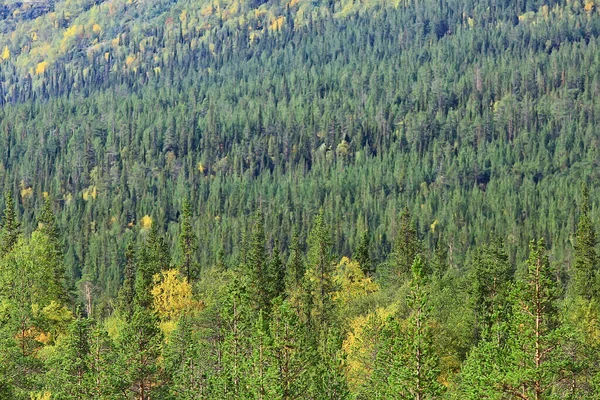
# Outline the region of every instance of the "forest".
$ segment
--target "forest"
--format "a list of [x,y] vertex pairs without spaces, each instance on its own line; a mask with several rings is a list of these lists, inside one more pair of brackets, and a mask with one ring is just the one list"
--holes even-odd
[[9,0],[0,5],[0,210],[0,364],[0,399],[194,399],[198,398],[323,399],[514,399],[597,398],[600,394],[600,347],[598,245],[600,138],[595,115],[600,115],[600,11],[593,0],[384,1],[380,0]]

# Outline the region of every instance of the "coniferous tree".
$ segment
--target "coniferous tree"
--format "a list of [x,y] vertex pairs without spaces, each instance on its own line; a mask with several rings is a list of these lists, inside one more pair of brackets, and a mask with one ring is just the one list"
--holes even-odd
[[373,263],[370,254],[370,237],[369,232],[367,229],[363,234],[360,241],[355,253],[354,257],[361,267],[363,273],[367,276],[372,276],[375,272],[373,269]]
[[596,232],[593,226],[589,213],[589,191],[586,184],[582,183],[582,203],[580,209],[580,214],[579,221],[575,237],[575,249],[573,269],[574,269],[574,284],[576,292],[588,301],[597,297],[600,277],[597,270],[600,265],[596,248],[597,244]]
[[335,289],[332,275],[334,267],[331,251],[331,240],[328,228],[324,220],[323,210],[316,216],[314,224],[309,237],[309,243],[305,281],[307,293],[310,299],[310,316],[314,325],[317,329],[324,328],[326,324],[331,323],[333,318],[334,305],[332,294]]
[[439,359],[432,342],[433,336],[431,328],[431,311],[428,299],[429,295],[426,286],[427,277],[424,263],[420,256],[416,256],[412,266],[412,278],[407,302],[410,312],[405,328],[397,318],[388,319],[387,326],[381,332],[379,350],[375,364],[372,380],[374,385],[373,398],[406,399],[420,400],[437,398],[443,389],[438,381],[439,371],[438,367]]
[[158,325],[158,318],[150,311],[137,306],[130,322],[126,325],[118,341],[117,349],[119,357],[118,364],[121,388],[125,392],[130,393],[140,400],[148,400],[152,398],[160,397],[163,390],[158,361],[161,354],[161,347],[163,335]]
[[511,318],[509,329],[508,352],[505,359],[505,371],[502,388],[506,394],[523,398],[541,400],[553,392],[554,386],[563,378],[562,374],[568,371],[561,349],[564,342],[564,333],[561,328],[557,305],[560,293],[555,271],[549,262],[545,247],[543,239],[541,239],[530,243],[530,254],[526,264],[525,276],[517,282],[514,292],[513,314]]
[[125,317],[129,321],[133,315],[136,293],[136,275],[135,252],[134,244],[131,240],[127,245],[125,253],[125,263],[124,280],[118,295],[118,309]]
[[269,305],[271,304],[272,300],[281,295],[285,292],[285,280],[286,272],[284,264],[282,263],[279,251],[279,244],[276,240],[267,267],[266,276],[267,274],[267,296],[269,300]]
[[297,287],[301,285],[304,276],[305,270],[300,247],[298,235],[296,231],[294,231],[291,242],[289,251],[290,255],[287,266],[286,271],[286,287],[289,289]]
[[48,360],[49,373],[47,376],[49,387],[54,395],[59,398],[78,399],[83,399],[93,397],[95,382],[95,377],[90,367],[91,347],[91,321],[80,317],[71,323],[68,333],[62,341],[53,357]]
[[18,239],[20,231],[20,223],[17,217],[13,196],[11,192],[7,192],[5,195],[5,205],[4,214],[2,222],[2,229],[0,232],[0,257],[12,250]]
[[415,225],[407,207],[405,207],[400,216],[400,226],[394,245],[392,261],[393,259],[393,266],[396,276],[406,278],[410,277],[411,267],[415,258],[422,250],[421,242],[419,241]]
[[266,242],[261,212],[257,212],[255,216],[251,234],[246,264],[248,279],[248,286],[250,298],[256,309],[265,311],[268,309],[269,301],[267,270],[267,260],[265,246]]
[[55,287],[59,294],[59,298],[65,303],[69,302],[69,298],[68,293],[69,287],[67,275],[64,264],[63,245],[59,229],[56,225],[56,219],[53,211],[51,202],[49,197],[46,197],[44,203],[38,222],[38,231],[47,238],[46,247],[47,260],[53,275]]
[[180,228],[179,245],[182,251],[183,257],[183,261],[180,267],[180,271],[187,279],[191,283],[193,278],[195,278],[197,274],[197,264],[195,258],[196,252],[198,248],[198,240],[193,230],[191,220],[192,214],[190,204],[186,198],[183,203],[181,216],[180,219]]
[[475,254],[472,270],[470,275],[471,287],[470,292],[472,296],[475,316],[475,339],[479,340],[483,335],[489,335],[493,324],[506,319],[508,295],[511,281],[512,271],[504,245],[500,238],[496,238],[489,244],[480,247]]

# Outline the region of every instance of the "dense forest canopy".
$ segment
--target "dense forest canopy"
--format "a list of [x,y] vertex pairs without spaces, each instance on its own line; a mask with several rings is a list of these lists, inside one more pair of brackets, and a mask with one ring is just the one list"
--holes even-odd
[[600,11],[593,1],[437,1],[111,0],[8,1],[0,7],[0,196],[0,335],[0,398],[421,398],[596,398],[599,378],[597,239],[600,138],[595,117],[600,114]]

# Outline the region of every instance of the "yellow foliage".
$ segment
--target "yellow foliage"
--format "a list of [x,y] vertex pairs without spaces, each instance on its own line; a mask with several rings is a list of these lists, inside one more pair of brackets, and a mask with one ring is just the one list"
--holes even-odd
[[203,174],[205,172],[205,168],[202,162],[198,162],[197,167],[199,172]]
[[67,28],[63,34],[63,37],[68,39],[69,38],[73,37],[77,34],[78,30],[78,26],[77,25],[73,25],[68,28]]
[[95,23],[92,27],[93,32],[97,34],[99,34],[102,30],[101,26],[99,24]]
[[135,60],[135,55],[128,55],[126,58],[126,64],[127,66],[131,66]]
[[348,334],[341,347],[347,356],[346,370],[349,386],[354,389],[367,381],[373,370],[373,366],[375,362],[375,346],[380,332],[385,325],[387,319],[392,313],[391,309],[382,308],[378,308],[366,315],[362,315],[355,318],[350,322]]
[[23,180],[22,179],[19,185],[21,190],[20,191],[21,198],[24,200],[29,197],[31,197],[33,193],[33,189],[32,188],[27,186]]
[[140,221],[141,227],[144,229],[149,229],[152,225],[152,219],[149,215],[145,215]]
[[37,41],[38,39],[37,31],[36,33],[35,31],[31,33],[31,37],[32,41]]
[[202,16],[209,16],[213,14],[214,10],[212,5],[208,5],[202,9],[201,12],[200,12]]
[[154,276],[154,286],[151,291],[153,298],[153,304],[155,310],[163,320],[177,320],[183,311],[190,308],[193,304],[192,295],[192,288],[185,278],[180,278],[177,269],[170,269]]
[[35,72],[37,74],[42,74],[45,72],[48,65],[48,61],[44,61],[37,64]]
[[187,10],[183,10],[180,15],[179,18],[181,22],[185,22],[187,19]]
[[272,21],[270,28],[272,30],[281,30],[281,29],[283,26],[285,21],[285,17],[284,16],[280,16]]
[[156,75],[160,74],[161,70],[161,68],[157,66],[158,67],[154,67],[154,69],[153,69]]
[[51,392],[47,391],[42,391],[44,392],[31,392],[30,395],[30,399],[33,400],[49,400],[53,397],[52,396]]
[[344,256],[336,267],[334,281],[339,289],[333,296],[334,300],[338,301],[342,307],[346,306],[352,301],[359,298],[364,297],[379,290],[379,286],[363,273],[358,262],[353,261]]
[[85,201],[88,201],[90,198],[95,200],[97,197],[97,190],[96,186],[91,186],[84,190],[82,196]]
[[9,49],[8,46],[5,46],[2,52],[2,53],[1,57],[3,61],[9,60],[11,54]]
[[584,10],[589,13],[593,11],[595,7],[595,5],[594,1],[588,1],[585,3]]
[[439,221],[437,219],[433,221],[433,222],[430,226],[431,232],[434,233],[435,231],[435,229]]

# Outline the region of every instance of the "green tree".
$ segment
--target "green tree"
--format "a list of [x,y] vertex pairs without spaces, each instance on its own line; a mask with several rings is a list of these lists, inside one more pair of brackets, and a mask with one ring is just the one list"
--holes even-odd
[[255,216],[250,239],[248,253],[246,260],[246,265],[248,280],[248,288],[251,301],[257,311],[267,311],[269,304],[267,260],[265,245],[266,241],[261,212],[257,212]]
[[130,322],[125,327],[119,338],[116,349],[119,355],[118,368],[121,379],[120,384],[122,390],[133,395],[140,400],[147,400],[161,396],[164,389],[160,378],[160,367],[158,361],[161,354],[163,335],[158,326],[158,318],[149,311],[138,307],[135,311]]
[[582,185],[582,203],[580,207],[580,215],[577,229],[575,237],[575,250],[573,267],[574,271],[574,286],[577,294],[588,300],[597,298],[600,276],[597,272],[599,265],[598,255],[596,250],[597,242],[596,232],[589,215],[589,190],[584,182]]
[[179,243],[183,256],[183,261],[180,270],[183,275],[187,277],[188,282],[192,283],[192,278],[195,278],[197,274],[196,252],[198,248],[198,239],[195,233],[194,233],[191,221],[192,215],[189,202],[186,198],[183,203],[181,216],[180,217],[180,228]]
[[0,256],[1,256],[9,252],[16,244],[20,233],[20,223],[16,213],[14,199],[11,192],[7,192],[5,195],[5,203],[4,216],[2,222],[2,228],[0,232]]
[[563,356],[562,347],[564,340],[564,332],[562,331],[557,307],[560,294],[555,271],[549,262],[545,247],[544,241],[541,239],[530,243],[530,254],[526,264],[525,276],[517,282],[514,292],[513,314],[509,328],[508,352],[505,359],[505,376],[502,387],[506,394],[520,398],[540,400],[549,396],[568,368]]
[[359,263],[364,274],[368,276],[372,276],[375,272],[373,268],[373,262],[370,255],[370,235],[367,229],[363,234],[360,241],[358,246],[354,255],[354,259]]
[[380,350],[376,360],[372,379],[375,388],[373,398],[406,399],[422,400],[436,398],[442,392],[442,387],[438,381],[439,371],[439,359],[432,342],[433,336],[431,328],[431,312],[428,300],[425,265],[420,256],[416,256],[412,266],[412,278],[407,303],[410,313],[405,325],[395,318],[388,320],[387,326],[381,331],[381,339]]
[[400,224],[394,245],[392,258],[393,262],[393,268],[396,276],[408,278],[411,272],[411,267],[416,256],[422,252],[422,245],[418,237],[416,228],[407,207],[405,207],[400,216],[399,224]]
[[269,300],[269,304],[271,304],[272,300],[285,293],[285,280],[286,272],[285,267],[281,260],[278,241],[275,242],[267,267],[266,273],[267,277],[266,281],[267,287],[267,296]]
[[305,282],[311,305],[310,315],[314,326],[318,329],[323,328],[332,321],[334,314],[334,303],[332,297],[335,287],[333,279],[334,266],[331,251],[331,240],[329,231],[324,220],[323,210],[316,217],[309,238],[307,269],[305,276]]
[[125,262],[124,281],[118,295],[118,309],[125,317],[129,321],[133,315],[134,309],[134,304],[136,293],[136,274],[135,251],[133,241],[129,241],[125,253]]
[[493,324],[497,324],[502,319],[506,320],[508,296],[513,271],[501,238],[496,238],[490,243],[478,248],[474,257],[469,278],[471,284],[470,293],[472,297],[475,319],[475,339],[479,340],[483,335],[490,335]]

